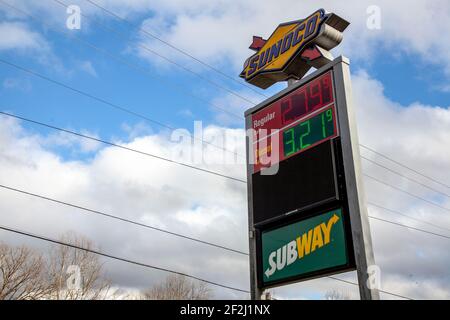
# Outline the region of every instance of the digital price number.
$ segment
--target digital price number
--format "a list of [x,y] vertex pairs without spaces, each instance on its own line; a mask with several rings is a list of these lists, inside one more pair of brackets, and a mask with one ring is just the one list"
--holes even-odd
[[[254,130],[253,145],[253,152],[255,160],[254,171],[258,171],[264,166],[262,162],[267,163],[266,159],[272,156],[272,149],[279,154],[271,164],[282,161],[288,157],[299,153],[324,141],[337,136],[337,124],[336,119],[333,74],[329,71],[290,92],[252,115],[251,122]],[[274,131],[280,134],[274,135]],[[275,142],[279,145],[274,146]]]
[[282,135],[283,137],[284,157],[288,157],[299,152],[316,145],[325,140],[336,135],[336,123],[335,121],[334,106],[326,109],[318,114],[300,122],[294,126],[284,130]]

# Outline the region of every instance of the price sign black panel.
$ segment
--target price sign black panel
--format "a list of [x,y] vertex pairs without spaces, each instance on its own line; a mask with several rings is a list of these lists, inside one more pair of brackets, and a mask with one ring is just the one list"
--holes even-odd
[[300,155],[289,158],[279,163],[279,170],[277,174],[271,175],[261,175],[260,172],[254,173],[252,177],[253,193],[253,205],[254,223],[258,224],[262,222],[272,221],[285,215],[304,208],[324,202],[338,199],[338,190],[336,172],[334,161],[335,157],[333,145],[333,141],[327,141],[305,151]]

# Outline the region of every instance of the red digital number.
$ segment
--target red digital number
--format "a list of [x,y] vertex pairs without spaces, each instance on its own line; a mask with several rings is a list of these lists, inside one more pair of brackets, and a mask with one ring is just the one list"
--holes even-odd
[[332,91],[331,77],[328,75],[316,80],[305,87],[301,88],[281,101],[282,124],[284,125],[304,116],[313,111],[332,102],[333,98]]

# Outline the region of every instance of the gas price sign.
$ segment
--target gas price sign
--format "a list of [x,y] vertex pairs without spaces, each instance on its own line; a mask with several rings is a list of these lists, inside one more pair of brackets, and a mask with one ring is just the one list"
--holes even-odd
[[[259,171],[264,165],[263,158],[272,158],[282,160],[304,151],[338,135],[334,102],[332,75],[331,71],[299,88],[260,111],[252,115],[252,124],[255,131],[253,146],[254,157],[255,161],[254,170]],[[278,157],[272,157],[272,150],[278,150]],[[273,139],[277,139],[278,148],[274,148],[274,143]],[[270,165],[276,164],[273,161]]]
[[[320,71],[284,90],[246,113],[247,129],[253,129],[249,139],[248,152],[252,152],[254,162],[248,164],[250,189],[251,222],[256,232],[256,244],[258,276],[257,281],[260,288],[265,288],[324,275],[355,269],[355,260],[350,220],[344,157],[342,130],[339,120],[347,118],[346,110],[339,109],[337,97],[338,91],[335,85],[335,68],[331,67]],[[278,167],[272,174],[267,174],[265,168]]]
[[[375,264],[373,255],[368,215],[362,184],[358,136],[351,95],[350,61],[343,56],[333,59],[330,50],[339,44],[349,23],[334,13],[319,9],[307,18],[280,24],[267,39],[255,35],[250,48],[256,52],[246,60],[241,75],[247,82],[260,88],[266,88],[280,81],[288,81],[288,87],[245,112],[247,136],[247,174],[251,299],[259,299],[264,289],[290,283],[357,269],[361,299],[379,299],[378,291],[367,286],[369,267]],[[317,69],[307,76],[309,68]]]

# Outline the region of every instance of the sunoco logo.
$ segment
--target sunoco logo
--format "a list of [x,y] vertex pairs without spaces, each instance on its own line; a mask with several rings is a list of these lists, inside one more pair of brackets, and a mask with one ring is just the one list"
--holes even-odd
[[[269,71],[280,68],[311,39],[316,36],[320,28],[319,27],[324,17],[324,11],[321,9],[306,19],[300,21],[281,24],[269,38],[266,42],[260,38],[256,37],[253,44],[249,47],[253,49],[258,49],[257,53],[248,60],[247,60],[241,75],[247,80],[258,73],[264,70]],[[262,47],[258,48],[259,44],[263,44]]]
[[240,76],[250,83],[264,89],[279,81],[284,81],[290,78],[301,78],[312,67],[316,68],[331,60],[332,57],[328,50],[333,48],[340,43],[343,37],[342,33],[349,24],[347,21],[332,13],[325,13],[325,10],[319,9],[307,18],[281,24],[277,28],[267,40],[255,35],[249,48],[257,52],[245,61],[243,70]]

